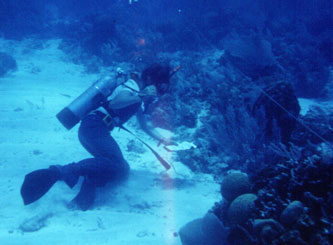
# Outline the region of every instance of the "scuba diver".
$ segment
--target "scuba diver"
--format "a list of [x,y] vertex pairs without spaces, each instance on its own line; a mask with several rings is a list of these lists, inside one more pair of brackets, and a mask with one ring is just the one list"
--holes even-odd
[[132,73],[129,77],[125,74],[118,70],[118,77],[105,77],[99,80],[82,94],[67,107],[62,110],[57,116],[59,120],[67,129],[71,129],[80,121],[80,126],[78,132],[78,137],[81,145],[94,157],[65,165],[52,165],[46,169],[40,169],[32,172],[26,175],[21,190],[21,195],[25,205],[35,202],[45,194],[58,181],[64,181],[71,189],[77,184],[80,176],[84,177],[83,178],[81,189],[74,199],[70,202],[69,207],[80,209],[84,211],[93,207],[95,196],[95,191],[97,187],[101,187],[108,183],[118,183],[126,179],[130,168],[121,151],[117,143],[109,133],[116,127],[120,127],[134,115],[136,114],[141,128],[149,135],[165,145],[175,144],[172,140],[163,138],[152,126],[144,112],[143,106],[146,107],[159,96],[167,92],[169,85],[169,79],[176,72],[168,66],[156,64],[146,68],[142,73],[140,80],[139,75]]

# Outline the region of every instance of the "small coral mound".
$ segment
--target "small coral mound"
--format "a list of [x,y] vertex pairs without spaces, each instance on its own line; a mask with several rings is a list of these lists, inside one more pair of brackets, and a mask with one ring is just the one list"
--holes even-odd
[[254,194],[243,194],[236,198],[231,204],[228,210],[228,218],[230,223],[235,225],[240,224],[247,221],[253,214],[253,212],[255,208],[255,201],[258,197]]
[[291,225],[295,223],[300,217],[302,214],[304,210],[304,206],[302,202],[298,201],[293,201],[285,208],[281,214],[280,219],[281,223],[285,225]]
[[250,182],[248,177],[246,174],[239,172],[232,172],[224,178],[221,184],[221,193],[224,198],[230,202],[240,195],[247,193],[249,193],[250,189]]
[[282,225],[273,219],[255,219],[253,222],[253,229],[259,238],[259,239],[263,244],[272,242],[275,239],[279,236],[284,229]]
[[225,244],[226,240],[227,232],[223,225],[215,215],[211,213],[206,213],[205,217],[191,221],[181,228],[179,234],[183,245],[198,245],[205,244],[216,245]]

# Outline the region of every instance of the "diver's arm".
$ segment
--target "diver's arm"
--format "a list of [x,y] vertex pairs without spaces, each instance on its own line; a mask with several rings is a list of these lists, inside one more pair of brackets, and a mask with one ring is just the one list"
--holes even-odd
[[150,136],[155,139],[160,143],[164,144],[165,146],[174,145],[178,145],[176,141],[175,141],[171,138],[167,137],[169,138],[164,137],[160,134],[158,132],[152,125],[150,121],[149,122],[143,112],[142,108],[140,108],[136,115],[141,128],[142,128],[144,132],[145,132]]
[[164,142],[165,141],[163,137],[156,131],[152,125],[146,118],[142,110],[142,108],[140,108],[136,115],[138,120],[139,124],[143,131],[153,138],[160,142]]
[[112,109],[120,109],[129,106],[133,104],[139,103],[141,102],[141,98],[136,94],[132,92],[128,91],[123,91],[116,95],[108,104],[109,108]]

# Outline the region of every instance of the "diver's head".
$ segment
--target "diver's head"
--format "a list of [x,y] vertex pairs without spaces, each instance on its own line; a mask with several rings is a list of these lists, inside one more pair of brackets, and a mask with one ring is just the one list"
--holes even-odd
[[169,81],[170,77],[171,69],[169,65],[154,64],[144,69],[141,75],[141,79],[143,82],[145,87],[152,85],[156,87],[158,94],[165,94],[169,89]]

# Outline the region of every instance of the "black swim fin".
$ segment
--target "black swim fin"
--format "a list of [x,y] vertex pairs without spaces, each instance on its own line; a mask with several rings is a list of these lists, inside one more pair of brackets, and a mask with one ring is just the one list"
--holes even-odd
[[23,199],[25,205],[31,204],[39,199],[45,194],[46,194],[51,187],[55,184],[55,182],[59,180],[59,172],[53,169],[41,169],[32,172],[26,175],[23,183],[21,189],[21,195]]

